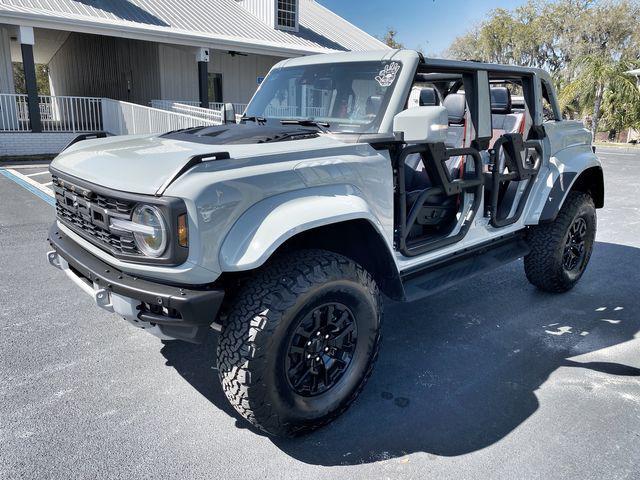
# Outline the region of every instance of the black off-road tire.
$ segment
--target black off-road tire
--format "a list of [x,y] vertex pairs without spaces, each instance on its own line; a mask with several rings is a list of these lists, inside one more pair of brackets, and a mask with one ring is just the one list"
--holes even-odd
[[[324,250],[301,250],[275,259],[244,284],[231,304],[228,318],[220,335],[217,352],[219,376],[224,391],[231,404],[241,415],[255,426],[272,436],[292,436],[318,428],[330,422],[345,411],[361,392],[372,371],[379,349],[382,312],[381,296],[374,280],[366,270],[346,257]],[[304,318],[335,299],[352,311],[357,330],[357,340],[352,344],[353,358],[339,380],[325,392],[314,396],[304,396],[295,391],[286,367],[293,337],[297,334]]]
[[[592,197],[585,193],[574,191],[569,193],[555,220],[549,223],[541,224],[530,228],[527,235],[531,251],[524,259],[525,271],[528,281],[543,291],[553,293],[562,293],[572,289],[582,276],[590,259],[595,239],[597,222],[595,206]],[[574,269],[569,270],[565,267],[563,259],[565,247],[570,236],[570,229],[578,219],[583,219],[586,224],[586,232],[584,246],[584,254],[577,263]]]

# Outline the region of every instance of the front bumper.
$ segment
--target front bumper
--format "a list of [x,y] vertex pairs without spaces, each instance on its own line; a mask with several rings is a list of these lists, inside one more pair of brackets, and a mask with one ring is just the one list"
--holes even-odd
[[49,232],[49,242],[54,250],[48,253],[48,261],[55,267],[61,269],[77,285],[94,298],[96,304],[102,308],[116,313],[137,326],[151,329],[165,338],[179,339],[197,343],[204,341],[211,325],[216,319],[224,297],[224,290],[207,288],[193,289],[162,284],[132,276],[116,269],[96,258],[69,238],[54,223]]

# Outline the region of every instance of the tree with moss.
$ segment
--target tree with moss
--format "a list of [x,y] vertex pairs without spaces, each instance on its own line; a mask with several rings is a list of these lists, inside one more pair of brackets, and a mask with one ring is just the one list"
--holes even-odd
[[470,32],[455,39],[447,53],[449,57],[543,68],[550,72],[560,93],[563,109],[566,114],[576,113],[591,118],[591,128],[594,135],[598,131],[601,118],[606,118],[606,124],[622,128],[634,127],[634,115],[620,113],[619,105],[634,105],[638,91],[630,87],[633,79],[625,75],[625,70],[640,64],[640,2],[636,0],[602,1],[592,0],[569,0],[547,1],[531,0],[524,5],[513,10],[495,9],[488,15],[489,19],[472,28]]
[[405,48],[403,44],[396,40],[397,30],[391,27],[388,27],[386,32],[382,39],[383,42],[389,47],[393,49],[400,49]]

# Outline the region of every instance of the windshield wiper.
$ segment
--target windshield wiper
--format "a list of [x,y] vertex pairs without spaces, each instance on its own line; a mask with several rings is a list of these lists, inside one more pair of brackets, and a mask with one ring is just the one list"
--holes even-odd
[[320,129],[320,130],[324,132],[328,132],[328,128],[330,127],[330,124],[326,122],[322,122],[306,119],[285,119],[281,120],[281,125],[295,125],[316,127]]
[[258,116],[243,116],[242,115],[241,120],[254,122],[257,123],[262,124],[267,122],[266,118]]

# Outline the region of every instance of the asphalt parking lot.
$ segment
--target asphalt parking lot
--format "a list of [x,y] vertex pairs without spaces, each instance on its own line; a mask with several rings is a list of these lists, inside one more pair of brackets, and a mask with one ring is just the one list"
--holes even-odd
[[[0,478],[293,478],[333,479],[344,478],[503,478],[640,478],[640,167],[640,149],[599,149],[606,175],[606,208],[599,211],[599,231],[591,264],[579,286],[565,295],[540,294],[526,280],[519,262],[462,284],[438,296],[409,305],[389,304],[386,308],[383,345],[376,369],[362,396],[347,413],[325,429],[298,439],[271,439],[253,430],[230,408],[216,380],[214,332],[203,346],[159,340],[100,310],[45,259],[47,230],[54,217],[51,204],[6,176],[0,174],[0,245],[1,249],[0,306]],[[47,188],[46,166],[36,164],[12,168]]]

